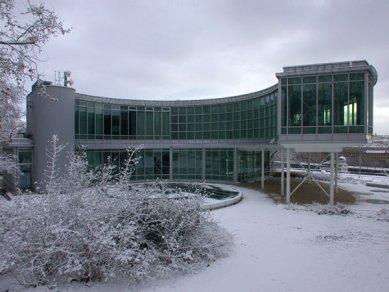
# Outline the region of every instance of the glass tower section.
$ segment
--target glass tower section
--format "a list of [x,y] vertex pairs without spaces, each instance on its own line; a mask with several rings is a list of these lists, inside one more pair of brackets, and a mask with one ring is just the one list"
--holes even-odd
[[[368,90],[370,86],[368,80],[369,73],[364,72],[355,73],[336,74],[295,77],[287,77],[281,78],[281,134],[312,134],[335,133],[365,133],[365,127],[371,124],[368,119],[368,116],[372,116],[371,112],[366,110],[365,105],[365,100],[372,101],[372,97]],[[373,106],[369,106],[370,111]],[[367,91],[369,96],[366,96]]]

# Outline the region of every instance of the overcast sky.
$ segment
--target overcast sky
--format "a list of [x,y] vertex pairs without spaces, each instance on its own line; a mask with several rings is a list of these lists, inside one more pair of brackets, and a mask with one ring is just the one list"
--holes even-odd
[[298,0],[292,1],[256,0],[106,0],[45,0],[46,5],[55,10],[72,30],[68,35],[58,37],[46,45],[40,58],[46,61],[39,66],[46,80],[54,81],[54,71],[71,70],[76,92],[108,97],[138,99],[165,99],[174,100],[214,98],[236,95],[261,90],[277,83],[275,73],[282,71],[283,66],[355,60],[366,60],[378,70],[378,82],[375,88],[375,133],[389,135],[389,1],[343,0]]

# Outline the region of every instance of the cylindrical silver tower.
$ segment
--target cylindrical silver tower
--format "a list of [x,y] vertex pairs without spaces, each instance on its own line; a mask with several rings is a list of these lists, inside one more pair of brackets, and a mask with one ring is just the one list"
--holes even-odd
[[33,153],[33,174],[32,181],[37,183],[41,187],[45,187],[42,184],[45,178],[44,173],[47,163],[47,157],[46,150],[50,145],[53,135],[57,135],[60,143],[67,145],[59,157],[58,164],[60,173],[62,173],[66,164],[66,158],[69,152],[74,152],[74,114],[75,102],[75,90],[69,87],[50,85],[34,85],[32,91],[27,98],[27,125],[26,134],[34,140]]

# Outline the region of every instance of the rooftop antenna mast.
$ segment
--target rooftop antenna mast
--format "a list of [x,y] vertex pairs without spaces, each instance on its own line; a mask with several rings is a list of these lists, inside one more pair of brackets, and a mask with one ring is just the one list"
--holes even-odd
[[71,86],[75,83],[74,82],[70,77],[71,77],[71,71],[69,70],[65,70],[67,71],[55,71],[55,84],[61,86],[66,86],[64,87]]

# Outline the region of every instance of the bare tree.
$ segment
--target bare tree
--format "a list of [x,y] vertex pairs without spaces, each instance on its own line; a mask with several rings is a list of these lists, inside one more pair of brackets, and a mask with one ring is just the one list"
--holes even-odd
[[21,116],[21,112],[18,104],[20,101],[20,96],[22,96],[22,91],[6,80],[0,78],[0,141],[7,141],[16,133],[14,133],[17,128],[17,123]]
[[50,145],[46,151],[47,161],[46,168],[44,172],[45,177],[44,186],[45,191],[50,195],[60,192],[60,185],[59,172],[58,163],[59,157],[66,145],[59,143],[59,139],[57,135],[53,135],[51,140]]
[[0,78],[0,174],[5,173],[10,173],[14,174],[17,169],[14,156],[6,153],[2,150],[2,144],[9,142],[16,132],[18,127],[18,122],[22,115],[19,105],[21,99],[22,93],[22,89],[16,86],[4,78]]
[[19,86],[23,85],[26,78],[34,79],[38,77],[37,62],[39,61],[38,55],[41,51],[44,44],[48,42],[51,37],[69,32],[69,29],[65,29],[61,20],[54,12],[46,8],[43,3],[34,4],[29,0],[25,0],[25,11],[17,11],[15,4],[15,0],[0,0],[0,62],[1,72],[0,78],[4,78],[7,80],[11,80]]
[[19,105],[23,98],[24,93],[23,86],[26,79],[39,79],[39,75],[37,65],[39,60],[38,56],[44,45],[52,37],[69,32],[69,29],[64,28],[63,24],[59,17],[52,11],[46,8],[43,3],[35,4],[29,0],[16,4],[16,0],[0,0],[0,172],[10,172],[9,156],[2,151],[2,144],[8,142],[15,133],[17,127],[17,123],[22,114]]

